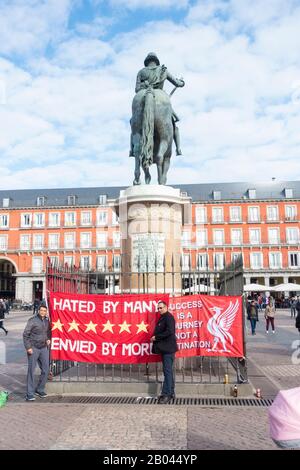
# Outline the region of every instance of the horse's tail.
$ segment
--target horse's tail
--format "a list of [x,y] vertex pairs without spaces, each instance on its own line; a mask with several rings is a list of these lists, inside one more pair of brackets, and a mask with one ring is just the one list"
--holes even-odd
[[141,154],[141,162],[144,169],[149,167],[153,162],[154,133],[154,99],[155,101],[154,93],[152,89],[148,89],[145,95],[145,99],[143,116],[142,131]]

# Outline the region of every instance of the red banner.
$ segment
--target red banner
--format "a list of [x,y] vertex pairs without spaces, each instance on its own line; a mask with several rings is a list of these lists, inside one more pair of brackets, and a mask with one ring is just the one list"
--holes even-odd
[[176,323],[176,332],[177,342],[179,350],[175,357],[206,356],[240,357],[244,356],[243,348],[242,311],[242,297],[229,296],[192,295],[170,299],[169,306],[169,311],[174,315]]
[[162,300],[168,304],[169,295],[82,295],[59,293],[50,293],[50,308],[52,328],[51,355],[53,359],[100,363],[140,363],[160,361],[160,356],[151,354],[151,346],[150,339],[152,335],[158,318],[157,307],[158,300]]
[[100,363],[136,363],[157,362],[161,360],[161,356],[152,354],[150,340],[159,316],[157,312],[157,302],[162,300],[169,304],[169,311],[174,315],[176,323],[176,334],[179,350],[175,357],[201,356],[226,356],[239,357],[243,356],[242,318],[242,302],[241,297],[225,297],[197,295],[180,297],[169,299],[168,295],[82,295],[59,293],[50,293],[50,308],[52,327],[51,353],[52,359]]

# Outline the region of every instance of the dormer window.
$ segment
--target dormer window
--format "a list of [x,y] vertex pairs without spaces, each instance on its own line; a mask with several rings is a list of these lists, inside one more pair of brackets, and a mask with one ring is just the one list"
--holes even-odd
[[107,195],[99,195],[99,205],[103,205],[101,206],[107,205]]
[[76,204],[76,196],[74,195],[69,195],[68,198],[68,205],[71,206],[75,206]]
[[284,190],[285,196],[285,198],[293,198],[293,189],[289,188],[285,188]]
[[251,199],[256,199],[256,189],[248,189],[248,198]]
[[45,198],[44,196],[40,196],[38,197],[37,198],[37,206],[44,206],[45,204]]
[[8,208],[10,203],[10,199],[8,198],[3,198],[2,203],[3,208]]
[[213,199],[216,200],[221,200],[221,191],[213,191]]

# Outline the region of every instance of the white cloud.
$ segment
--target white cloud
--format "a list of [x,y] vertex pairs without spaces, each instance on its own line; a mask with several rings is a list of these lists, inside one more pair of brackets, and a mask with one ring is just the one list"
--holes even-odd
[[23,56],[31,55],[34,51],[42,51],[47,45],[51,41],[55,42],[63,35],[66,27],[69,14],[72,4],[72,0],[2,0],[0,6],[0,53],[7,55],[12,54]]
[[102,41],[95,39],[73,38],[60,44],[56,51],[54,59],[54,63],[59,64],[64,68],[73,67],[78,67],[82,68],[89,67],[97,67],[103,63],[107,59],[112,59],[113,55],[113,50],[110,45]]
[[189,0],[175,0],[177,1],[171,0],[109,0],[109,3],[114,7],[124,7],[132,10],[137,9],[153,8],[166,9],[170,8],[175,9],[187,8],[188,4],[189,4]]

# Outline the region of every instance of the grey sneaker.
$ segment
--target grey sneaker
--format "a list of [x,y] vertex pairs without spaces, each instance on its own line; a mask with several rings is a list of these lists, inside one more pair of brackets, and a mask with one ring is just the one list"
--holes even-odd
[[36,400],[34,396],[32,395],[27,395],[26,397],[26,401],[35,401]]
[[44,398],[48,396],[47,393],[43,392],[36,391],[35,394],[36,395],[40,397],[40,398]]

